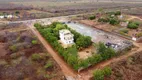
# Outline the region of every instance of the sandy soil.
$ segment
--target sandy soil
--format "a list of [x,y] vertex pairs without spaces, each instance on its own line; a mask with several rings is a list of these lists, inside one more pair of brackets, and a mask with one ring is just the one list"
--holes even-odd
[[95,53],[95,48],[92,46],[89,47],[83,50],[78,52],[79,58],[82,59],[87,59],[87,58],[92,56],[93,52]]

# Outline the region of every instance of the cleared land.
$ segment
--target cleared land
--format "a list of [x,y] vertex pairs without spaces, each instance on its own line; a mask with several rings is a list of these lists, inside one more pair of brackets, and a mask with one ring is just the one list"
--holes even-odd
[[[1,25],[0,32],[0,69],[0,79],[3,80],[16,80],[20,79],[37,80],[48,80],[46,79],[55,80],[63,80],[64,78],[64,76],[60,68],[50,55],[46,51],[37,39],[33,34],[28,28],[26,25],[19,23],[20,24],[13,23],[15,24],[8,24],[10,25],[5,24],[5,26],[3,25]],[[22,29],[25,28],[24,30]]]
[[141,65],[142,61],[142,52],[140,52],[134,55],[129,57],[130,58],[124,59],[116,63],[113,63],[110,65],[112,69],[112,75],[108,78],[105,79],[108,80],[113,80],[117,79],[122,80],[141,80],[142,78],[142,63]]

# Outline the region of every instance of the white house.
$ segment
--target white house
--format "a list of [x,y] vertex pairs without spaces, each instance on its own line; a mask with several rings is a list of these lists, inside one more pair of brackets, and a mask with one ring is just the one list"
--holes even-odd
[[59,31],[60,39],[60,41],[64,43],[66,45],[73,44],[74,42],[74,36],[70,31],[66,29],[63,29]]
[[4,17],[11,18],[14,16],[12,15],[7,15]]
[[123,19],[124,18],[122,14],[121,16],[120,14],[119,19]]
[[3,19],[5,17],[1,15],[0,18],[1,19]]
[[134,41],[137,41],[137,38],[136,37],[132,37],[133,42]]

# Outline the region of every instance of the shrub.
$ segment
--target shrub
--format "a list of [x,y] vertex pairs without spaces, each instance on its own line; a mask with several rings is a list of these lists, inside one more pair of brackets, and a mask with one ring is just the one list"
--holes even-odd
[[116,10],[115,15],[121,15],[121,11],[117,11]]
[[109,67],[105,67],[103,70],[105,76],[110,76],[112,72],[111,68]]
[[17,15],[21,13],[19,11],[15,11],[16,16]]
[[41,54],[32,54],[31,59],[34,61],[38,61],[42,59],[43,58],[39,55]]
[[97,16],[93,15],[88,18],[91,20],[93,20],[97,18],[95,17]]
[[137,29],[139,27],[139,23],[137,22],[129,22],[128,26],[127,27],[127,28],[132,29]]
[[46,69],[54,67],[53,66],[52,62],[50,61],[48,61],[45,65],[44,68]]
[[94,78],[94,80],[104,80],[104,74],[102,70],[98,69],[93,72]]
[[113,12],[108,12],[105,14],[112,15],[117,15],[115,16],[120,15],[121,15],[121,11],[111,11]]
[[127,34],[128,33],[128,29],[123,29],[119,31],[125,33]]
[[44,77],[45,78],[49,79],[50,77],[50,75],[49,74],[45,74]]
[[115,18],[111,18],[109,22],[111,25],[116,25],[120,23],[120,21],[119,20]]
[[109,67],[106,67],[102,69],[96,69],[93,73],[94,80],[104,80],[104,77],[107,76],[107,77],[111,75],[112,71],[113,70]]
[[38,41],[36,40],[32,40],[32,44],[34,45],[38,44]]
[[109,19],[107,18],[100,18],[99,17],[98,22],[109,22]]
[[100,54],[97,54],[93,55],[93,56],[88,58],[89,62],[89,63],[93,64],[97,64],[97,63],[102,61],[103,60]]
[[13,45],[8,48],[13,52],[16,52],[18,50],[16,45]]
[[139,38],[140,37],[142,37],[142,32],[140,32],[135,35]]

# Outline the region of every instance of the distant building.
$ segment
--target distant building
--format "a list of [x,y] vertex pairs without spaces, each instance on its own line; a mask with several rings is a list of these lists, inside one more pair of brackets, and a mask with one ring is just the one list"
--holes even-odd
[[12,18],[14,16],[12,15],[5,15],[5,18]]
[[65,29],[61,30],[59,32],[60,37],[60,41],[64,43],[66,45],[75,43],[74,42],[74,36],[69,30]]
[[2,15],[1,14],[0,19],[3,19],[5,17]]
[[137,41],[137,38],[136,37],[132,37],[133,42],[134,41]]
[[124,18],[122,14],[121,16],[120,14],[119,19],[123,19]]

